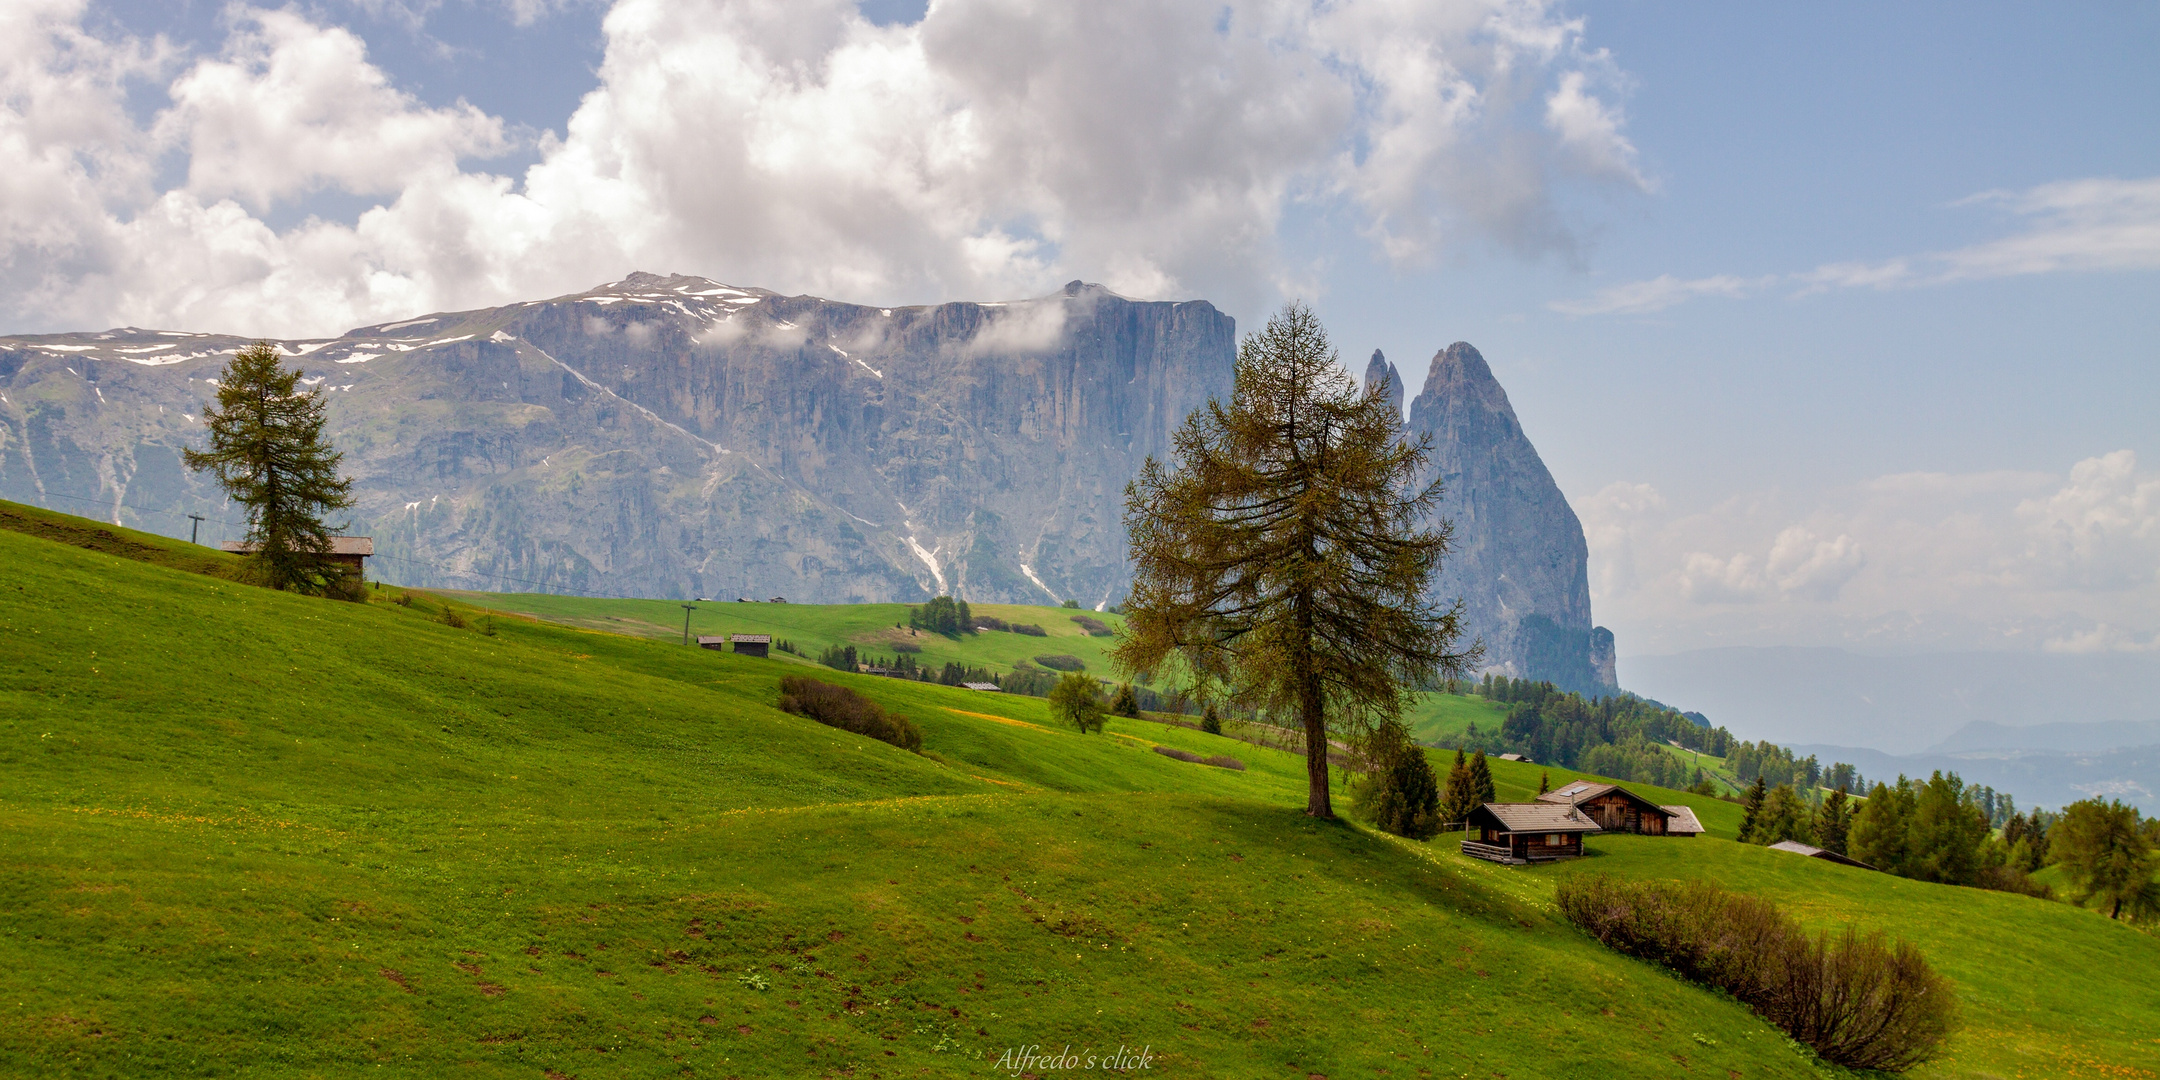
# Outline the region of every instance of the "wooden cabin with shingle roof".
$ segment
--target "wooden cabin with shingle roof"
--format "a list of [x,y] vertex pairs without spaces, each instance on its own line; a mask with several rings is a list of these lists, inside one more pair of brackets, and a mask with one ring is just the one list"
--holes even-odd
[[1489,861],[1518,865],[1578,857],[1583,854],[1583,836],[1602,831],[1595,821],[1571,805],[1537,802],[1529,803],[1486,803],[1472,810],[1466,822],[1477,839],[1465,838],[1460,847],[1464,854]]
[[1536,797],[1542,802],[1576,806],[1596,821],[1603,831],[1632,833],[1646,835],[1668,835],[1672,812],[1617,785],[1586,780],[1578,780]]

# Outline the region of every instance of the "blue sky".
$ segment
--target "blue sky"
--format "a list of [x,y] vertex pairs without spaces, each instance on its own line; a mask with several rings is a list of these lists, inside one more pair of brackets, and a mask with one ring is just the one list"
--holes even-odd
[[1386,2],[1054,5],[1019,0],[851,5],[842,0],[328,0],[282,8],[203,3],[24,0],[0,59],[15,87],[0,133],[33,148],[5,219],[6,330],[123,324],[319,335],[380,318],[563,292],[643,268],[883,303],[1018,296],[1084,277],[1139,296],[1212,298],[1248,325],[1292,295],[1314,302],[1355,370],[1380,346],[1416,388],[1433,351],[1468,339],[1489,359],[1590,534],[1596,609],[1629,655],[1733,644],[1835,645],[1860,649],[2160,650],[2160,63],[2160,6]]

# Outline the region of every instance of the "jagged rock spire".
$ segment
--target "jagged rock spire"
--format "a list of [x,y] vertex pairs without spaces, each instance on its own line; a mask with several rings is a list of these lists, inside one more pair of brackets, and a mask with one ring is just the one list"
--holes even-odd
[[1375,348],[1364,375],[1364,386],[1369,387],[1377,385],[1379,380],[1384,378],[1390,383],[1389,396],[1399,416],[1402,412],[1405,393],[1402,379],[1394,365],[1386,360],[1382,351]]

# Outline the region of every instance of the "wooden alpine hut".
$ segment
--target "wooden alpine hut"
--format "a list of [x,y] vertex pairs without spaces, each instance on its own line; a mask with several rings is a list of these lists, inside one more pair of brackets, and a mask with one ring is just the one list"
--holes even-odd
[[1466,823],[1476,839],[1466,837],[1460,848],[1465,855],[1506,864],[1527,864],[1582,856],[1584,835],[1603,831],[1596,822],[1573,805],[1536,802],[1530,803],[1486,803],[1472,810]]
[[1536,797],[1540,802],[1576,806],[1597,822],[1603,831],[1632,833],[1646,835],[1668,835],[1673,812],[1617,785],[1584,780],[1578,780]]

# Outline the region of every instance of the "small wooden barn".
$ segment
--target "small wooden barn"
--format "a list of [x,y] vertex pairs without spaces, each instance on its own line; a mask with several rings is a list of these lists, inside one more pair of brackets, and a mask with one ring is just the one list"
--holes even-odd
[[1001,688],[996,683],[986,682],[961,682],[959,686],[966,689],[985,692],[1002,692]]
[[1668,812],[1671,816],[1666,825],[1666,835],[1691,837],[1703,834],[1705,830],[1692,808],[1682,805],[1661,805],[1662,809]]
[[1795,841],[1782,841],[1768,846],[1770,850],[1792,853],[1844,865],[1873,870],[1871,865],[1832,851]]
[[1536,797],[1541,802],[1576,806],[1598,823],[1603,831],[1668,836],[1672,812],[1665,807],[1651,802],[1617,785],[1583,780],[1578,780]]
[[[356,574],[364,572],[364,560],[374,554],[372,537],[335,536],[330,538],[330,550],[325,557],[330,561],[348,567]],[[237,554],[254,554],[258,545],[229,541],[220,545],[224,551]]]
[[733,634],[728,637],[736,654],[760,657],[768,657],[772,639],[771,635],[757,634]]
[[1486,803],[1471,811],[1466,823],[1476,839],[1466,837],[1461,846],[1464,855],[1507,864],[1524,864],[1579,857],[1583,852],[1583,836],[1603,831],[1594,820],[1571,805],[1538,802],[1528,803]]

